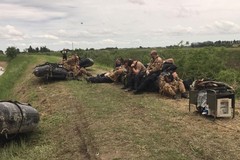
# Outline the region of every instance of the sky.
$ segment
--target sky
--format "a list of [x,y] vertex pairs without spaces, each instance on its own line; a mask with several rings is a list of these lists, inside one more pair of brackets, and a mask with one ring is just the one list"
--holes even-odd
[[98,49],[110,47],[125,48],[152,47],[163,47],[171,45],[177,45],[180,41],[192,43],[196,42],[226,40],[240,40],[240,5],[239,0],[0,0],[0,50],[5,51],[7,47],[13,46],[18,48],[22,51],[31,45],[34,48],[44,46],[52,50],[58,51],[64,48],[72,49],[79,48],[83,49],[90,48]]

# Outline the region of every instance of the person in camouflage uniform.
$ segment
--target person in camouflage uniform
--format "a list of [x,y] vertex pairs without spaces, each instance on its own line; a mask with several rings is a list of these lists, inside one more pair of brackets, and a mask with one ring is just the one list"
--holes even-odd
[[78,60],[77,64],[78,63],[77,65],[80,72],[79,75],[82,75],[91,76],[93,75],[84,68],[85,67],[80,66],[80,63],[79,63],[81,59],[79,58],[81,57],[77,56]]
[[120,76],[125,72],[126,72],[126,67],[125,69],[124,65],[116,65],[114,70],[110,71],[106,73],[101,74],[94,77],[86,78],[87,82],[96,83],[111,83],[116,82],[118,81]]
[[63,61],[63,67],[69,71],[73,72],[73,75],[75,78],[79,76],[81,72],[80,73],[79,64],[79,59],[77,55],[75,54],[73,54],[70,59],[69,57],[67,60]]
[[159,57],[156,50],[152,50],[150,53],[151,59],[150,63],[147,68],[143,77],[142,81],[140,81],[136,82],[140,84],[136,89],[134,92],[134,94],[138,94],[141,93],[147,89],[148,89],[150,88],[155,89],[155,85],[154,87],[155,82],[158,78],[161,72],[163,61],[161,57]]
[[160,94],[168,96],[170,96],[175,99],[180,98],[182,94],[185,94],[186,90],[182,80],[178,77],[178,75],[175,70],[173,73],[169,72],[164,72],[160,75],[159,80],[159,88]]
[[86,69],[80,66],[79,63],[80,59],[77,54],[73,54],[70,59],[69,57],[68,59],[63,61],[63,67],[69,71],[74,73],[73,74],[74,78],[77,78],[78,80],[79,76],[85,75],[90,76],[92,76],[92,74],[86,70]]

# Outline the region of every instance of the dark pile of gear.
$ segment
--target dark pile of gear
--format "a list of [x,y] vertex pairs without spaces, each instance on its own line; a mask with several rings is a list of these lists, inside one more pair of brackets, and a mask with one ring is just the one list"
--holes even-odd
[[30,104],[22,103],[15,101],[0,101],[0,135],[4,135],[7,139],[10,135],[16,135],[19,133],[23,133],[30,132],[36,129],[37,126],[39,122],[40,118],[38,111],[31,106]]
[[[215,117],[228,117],[233,116],[234,118],[235,108],[235,92],[233,88],[227,84],[222,82],[209,80],[205,80],[201,79],[203,80],[195,80],[191,86],[191,89],[189,93],[189,111],[190,109],[190,104],[195,104],[198,112],[204,115],[211,115]],[[231,111],[231,107],[232,109],[234,111]]]
[[[68,79],[74,79],[73,72],[72,72],[65,68],[63,64],[56,63],[52,63],[46,62],[46,63],[39,65],[38,65],[34,68],[33,73],[36,77],[41,77],[47,80],[50,79],[57,79],[61,80]],[[86,59],[81,59],[79,62],[79,66],[81,66],[83,68],[89,67],[93,65],[94,63],[94,61],[90,58],[84,58]]]

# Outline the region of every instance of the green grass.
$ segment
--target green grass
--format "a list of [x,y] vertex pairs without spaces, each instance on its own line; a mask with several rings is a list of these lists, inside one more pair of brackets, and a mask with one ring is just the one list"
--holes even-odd
[[[77,83],[73,81],[68,82],[74,93],[81,101],[82,105],[85,106],[85,112],[89,122],[94,124],[91,131],[96,137],[97,145],[101,148],[112,148],[112,151],[102,150],[103,154],[109,152],[113,154],[115,153],[110,152],[118,149],[122,157],[113,157],[111,158],[136,159],[156,159],[160,158],[165,159],[188,159],[190,158],[186,155],[181,154],[182,150],[177,145],[170,146],[169,141],[172,132],[177,133],[182,127],[171,123],[167,117],[175,115],[179,117],[179,112],[174,114],[174,110],[169,108],[169,106],[163,102],[165,101],[158,100],[157,94],[143,95],[135,96],[129,93],[125,93],[120,88],[120,87],[113,84],[89,84],[85,82]],[[131,156],[127,154],[131,152]]]
[[34,63],[35,59],[34,57],[19,56],[11,61],[7,67],[5,72],[3,76],[0,77],[0,89],[1,87],[0,98],[3,99],[10,99],[12,93],[12,90],[11,90],[18,81],[18,80],[26,69],[30,63]]
[[[17,83],[18,83],[24,72],[30,65],[36,64],[38,58],[42,56],[30,55],[20,55],[18,56],[10,61],[9,60],[9,64],[5,70],[6,70],[3,76],[0,77],[0,86],[1,90],[0,95],[0,99],[15,99],[15,97],[12,97],[13,93],[12,94],[12,90]],[[46,61],[52,62],[56,62],[56,57],[52,56],[45,56],[45,57],[47,60]],[[5,61],[7,60],[5,56],[4,58],[0,58]],[[32,95],[34,99],[34,92]],[[44,57],[43,55],[42,57]]]
[[[15,100],[32,104],[36,108],[37,108],[40,114],[44,112],[41,108],[42,104],[38,102],[42,97],[36,91],[36,82],[32,80],[33,77],[32,70],[35,66],[42,63],[46,61],[52,62],[56,62],[59,57],[47,56],[39,56],[31,55],[33,56],[25,55],[20,55],[11,61],[8,61],[8,65],[5,72],[3,76],[0,77],[0,86],[1,90],[0,95],[0,99],[5,100]],[[47,136],[52,136],[48,134],[54,134],[52,130],[57,130],[59,126],[63,123],[65,119],[64,114],[58,114],[56,113],[51,116],[47,117],[41,116],[39,127],[34,134],[31,133],[22,135],[4,144],[0,143],[2,148],[0,150],[0,159],[19,160],[25,159],[26,160],[30,160],[34,159],[39,160],[48,159],[53,156],[51,156],[54,149],[57,150],[54,145],[50,144]],[[38,104],[36,106],[36,101]]]
[[[238,115],[233,119],[220,119],[213,122],[211,120],[188,111],[188,100],[182,100],[179,101],[168,99],[155,93],[146,93],[141,95],[137,95],[121,90],[121,85],[117,84],[90,84],[85,81],[58,81],[45,83],[31,73],[33,67],[46,61],[54,62],[58,62],[61,57],[49,56],[20,56],[15,59],[14,64],[10,62],[6,72],[3,77],[0,77],[0,88],[6,90],[7,95],[0,93],[1,98],[11,98],[13,97],[22,102],[28,102],[40,112],[40,122],[37,130],[26,135],[21,135],[20,137],[2,145],[0,149],[0,159],[21,160],[25,159],[29,160],[60,159],[136,159],[143,160],[147,159],[152,160],[160,159],[173,160],[210,159],[214,160],[233,159],[238,159],[239,155],[237,151],[240,141],[238,134],[240,120]],[[112,68],[103,67],[96,64],[89,70],[95,74]],[[20,67],[16,67],[16,62],[22,62]],[[17,78],[12,82],[11,78]],[[18,78],[14,77],[16,74]]]

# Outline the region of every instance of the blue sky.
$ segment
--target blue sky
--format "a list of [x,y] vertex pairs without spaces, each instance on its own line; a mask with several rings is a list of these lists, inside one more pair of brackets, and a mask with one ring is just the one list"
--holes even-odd
[[60,50],[64,48],[80,48],[84,49],[89,48],[104,48],[108,47],[129,48],[133,48],[141,46],[146,47],[154,47],[178,44],[181,40],[185,41],[194,42],[225,40],[240,40],[240,3],[236,0],[169,0],[165,1],[161,0],[67,0],[1,0],[0,5],[1,9],[0,20],[0,49],[5,51],[8,46],[14,46],[22,50],[30,46],[35,47],[46,46],[53,50]]

